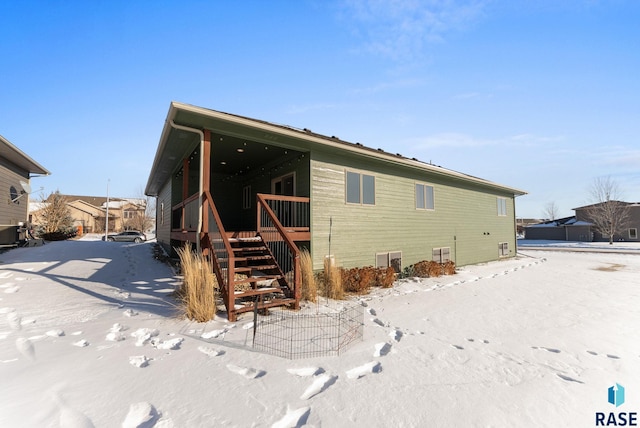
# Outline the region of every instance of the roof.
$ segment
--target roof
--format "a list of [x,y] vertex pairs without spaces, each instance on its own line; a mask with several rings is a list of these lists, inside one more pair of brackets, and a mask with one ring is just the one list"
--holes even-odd
[[[639,202],[629,202],[613,200],[607,201],[608,202],[614,202],[614,203],[623,205],[628,206],[639,206],[640,204]],[[574,210],[579,210],[593,208],[601,205],[605,203],[606,202],[599,202],[592,204],[575,208],[571,209]]]
[[566,217],[560,219],[550,220],[536,224],[526,226],[525,228],[549,228],[553,227],[576,226],[591,226],[592,224],[588,222],[582,221],[578,221],[574,215],[570,217]]
[[173,128],[173,124],[199,130],[223,130],[225,135],[238,138],[258,140],[293,150],[309,150],[313,146],[321,146],[339,149],[359,155],[429,172],[474,183],[518,196],[525,195],[525,191],[502,185],[483,179],[411,158],[377,149],[370,148],[358,143],[351,143],[332,136],[331,137],[315,133],[308,129],[301,129],[289,126],[276,124],[260,120],[181,103],[172,102],[170,106],[145,191],[146,195],[157,196],[161,187],[169,178],[180,160],[188,156],[193,148],[197,135],[192,132],[188,134]]
[[33,174],[50,175],[50,172],[10,142],[0,135],[0,156],[4,157],[10,162],[27,171]]

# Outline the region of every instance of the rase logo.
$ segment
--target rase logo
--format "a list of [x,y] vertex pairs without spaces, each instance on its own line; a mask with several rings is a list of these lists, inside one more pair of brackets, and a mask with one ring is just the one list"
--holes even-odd
[[[637,412],[621,412],[617,413],[613,412],[606,413],[600,412],[596,412],[596,426],[637,426]],[[617,382],[615,385],[608,388],[608,402],[617,408],[625,403],[625,388]]]

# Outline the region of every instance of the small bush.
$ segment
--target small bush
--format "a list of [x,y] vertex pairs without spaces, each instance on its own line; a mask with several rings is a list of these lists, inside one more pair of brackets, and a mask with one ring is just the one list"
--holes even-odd
[[39,235],[46,241],[60,241],[70,239],[75,237],[78,231],[74,229],[66,232],[60,231],[45,233]]
[[442,275],[450,275],[455,274],[455,264],[452,260],[444,263],[440,263],[433,261],[420,261],[414,265],[409,269],[413,276],[422,277],[438,277]]
[[392,267],[385,268],[387,269],[381,268],[377,269],[376,272],[375,284],[382,288],[391,288],[395,280],[396,274],[395,269]]
[[214,319],[216,312],[216,300],[214,284],[217,284],[211,261],[205,257],[200,253],[194,253],[190,245],[188,244],[176,250],[180,258],[181,268],[184,277],[182,288],[176,291],[181,301],[181,311],[186,318],[199,322],[204,322]]

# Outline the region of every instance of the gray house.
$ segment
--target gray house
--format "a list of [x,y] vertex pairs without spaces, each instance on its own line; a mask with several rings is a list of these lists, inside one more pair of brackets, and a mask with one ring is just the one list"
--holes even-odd
[[[629,202],[615,201],[615,203],[625,206],[628,211],[628,215],[627,222],[624,226],[624,230],[614,236],[612,241],[631,241],[636,242],[640,241],[640,237],[638,236],[638,232],[640,229],[640,203],[633,203]],[[574,209],[577,219],[586,222],[594,222],[590,217],[590,211],[595,205],[589,205],[587,206],[579,207]],[[594,228],[592,228],[592,240],[600,242],[609,242],[609,236],[604,235]]]
[[30,187],[30,179],[34,174],[41,175],[50,175],[47,170],[3,137],[0,135],[0,189],[3,193],[4,200],[0,201],[0,247],[17,245],[20,240],[24,238],[21,234],[22,227],[28,222],[28,207]]
[[[252,301],[260,297],[262,307],[287,304],[297,307],[300,293],[299,250],[304,247],[310,251],[314,269],[322,269],[325,259],[344,267],[369,266],[392,266],[397,270],[422,260],[453,261],[458,265],[478,263],[516,255],[515,197],[526,192],[410,158],[300,129],[174,102],[169,110],[145,191],[147,195],[157,197],[157,240],[167,251],[189,242],[213,257],[215,270],[231,320],[238,313],[253,309]],[[266,280],[272,280],[272,287],[260,287]]]

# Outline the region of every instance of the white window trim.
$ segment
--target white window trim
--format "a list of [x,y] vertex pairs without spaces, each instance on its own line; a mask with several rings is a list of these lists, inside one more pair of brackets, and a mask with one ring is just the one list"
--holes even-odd
[[[449,247],[435,247],[433,248],[432,249],[432,261],[436,261],[436,260],[433,259],[433,252],[437,250],[440,252],[439,260],[437,260],[438,263],[444,263],[448,261],[451,261],[451,248]],[[444,249],[448,249],[449,256],[446,260],[442,260],[442,250]]]
[[[509,246],[508,242],[501,242],[498,244],[499,250],[499,257],[505,257],[509,256]],[[502,247],[505,246],[507,247],[505,248]],[[506,249],[506,253],[505,254],[505,249]]]
[[[500,217],[506,217],[507,215],[508,210],[507,205],[507,198],[501,197],[497,197],[496,204],[497,211],[497,215]],[[502,205],[504,205],[504,212],[502,212],[501,207],[502,209]]]
[[[414,185],[414,205],[416,210],[425,211],[435,211],[435,187],[433,184],[422,182],[415,182]],[[423,208],[418,207],[417,204],[416,189],[417,185],[427,186],[432,188],[433,190],[433,208],[429,208],[427,207],[426,190],[424,194],[425,200],[425,207]]]
[[[344,176],[345,204],[357,206],[372,207],[377,205],[377,181],[376,177],[373,173],[369,172],[350,169],[345,169]],[[359,183],[360,197],[359,196],[360,202],[349,202],[347,197],[348,187],[348,173],[352,173],[360,175]],[[374,195],[373,193],[374,203],[372,204],[363,202],[364,197],[363,190],[363,179],[362,179],[365,175],[373,178],[374,188]]]
[[[638,233],[637,228],[629,228],[629,239],[638,239]],[[634,232],[632,236],[632,231]]]

